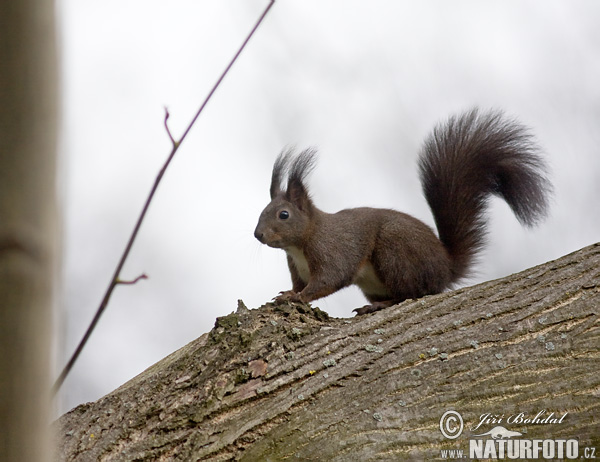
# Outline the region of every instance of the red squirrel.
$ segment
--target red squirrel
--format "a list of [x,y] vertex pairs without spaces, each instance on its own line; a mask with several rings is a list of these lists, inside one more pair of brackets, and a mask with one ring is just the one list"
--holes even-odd
[[[315,165],[316,152],[310,148],[297,155],[291,150],[285,150],[277,158],[273,168],[270,189],[271,201],[261,213],[254,235],[263,244],[285,250],[292,281],[292,290],[284,291],[274,298],[276,304],[287,301],[308,303],[356,283],[371,304],[354,310],[359,315],[374,312],[405,300],[442,292],[467,276],[477,254],[484,244],[486,233],[485,213],[489,196],[496,195],[505,200],[523,226],[533,226],[545,217],[552,187],[546,176],[546,167],[532,136],[526,128],[497,111],[483,112],[474,109],[437,126],[425,141],[418,160],[418,165],[423,192],[433,214],[439,239],[430,227],[410,215],[390,209],[366,208],[345,209],[333,214],[323,212],[315,206],[308,191],[306,179]],[[287,186],[282,190],[282,182],[287,176]]]

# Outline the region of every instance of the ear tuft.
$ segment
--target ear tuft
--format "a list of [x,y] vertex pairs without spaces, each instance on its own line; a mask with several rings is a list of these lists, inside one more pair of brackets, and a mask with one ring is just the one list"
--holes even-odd
[[314,169],[316,162],[316,150],[312,148],[303,150],[299,155],[297,155],[291,164],[290,169],[288,183],[288,188],[291,182],[295,182],[304,183],[304,181],[312,171]]
[[287,147],[279,154],[274,164],[272,174],[270,189],[270,195],[271,199],[284,192],[281,187],[283,178],[287,173],[291,159],[292,159],[294,151],[293,147]]
[[308,193],[308,190],[305,184],[305,180],[315,167],[316,161],[316,150],[312,148],[301,151],[290,164],[289,169],[288,183],[286,193],[286,197],[301,210],[308,211],[312,208],[312,202]]
[[[280,153],[275,162],[273,168],[270,189],[270,195],[272,200],[279,195],[284,194],[287,200],[296,205],[299,209],[308,211],[312,205],[305,182],[306,179],[315,167],[316,159],[316,150],[312,148],[306,149],[296,155],[293,147],[287,147]],[[287,176],[287,187],[285,191],[282,188],[283,179]]]

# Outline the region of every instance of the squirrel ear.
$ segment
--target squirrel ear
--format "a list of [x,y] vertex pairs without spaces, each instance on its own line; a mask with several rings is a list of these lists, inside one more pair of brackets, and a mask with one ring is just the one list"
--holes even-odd
[[309,194],[304,182],[305,179],[314,167],[316,158],[315,159],[316,152],[312,149],[308,149],[301,152],[294,160],[290,167],[290,170],[287,189],[285,194],[287,199],[301,210],[308,211],[313,207]]
[[293,149],[287,148],[279,154],[274,164],[272,174],[270,189],[270,196],[273,200],[278,194],[284,193],[281,187],[282,179],[288,169],[291,157],[293,153]]
[[287,190],[285,193],[285,198],[299,209],[303,211],[309,211],[312,207],[312,200],[311,200],[307,190],[303,183],[298,181],[293,181],[290,179]]

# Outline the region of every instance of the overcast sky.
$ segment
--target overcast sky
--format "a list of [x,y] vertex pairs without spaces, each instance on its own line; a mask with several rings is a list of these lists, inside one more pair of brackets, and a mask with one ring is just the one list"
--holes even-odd
[[[556,258],[599,240],[600,198],[600,3],[594,0],[427,1],[279,0],[182,145],[162,182],[122,276],[131,279],[145,272],[150,278],[133,286],[118,287],[104,316],[62,390],[59,407],[61,412],[110,392],[157,361],[211,329],[216,317],[232,312],[239,298],[254,309],[291,285],[283,251],[261,246],[252,236],[259,214],[267,203],[272,162],[284,145],[315,146],[320,150],[319,163],[309,182],[316,205],[329,212],[356,206],[392,207],[434,224],[416,174],[416,158],[422,141],[435,124],[452,114],[476,106],[502,109],[533,129],[551,167],[555,193],[549,219],[533,230],[522,229],[503,202],[491,202],[489,243],[470,284],[501,277]],[[266,1],[250,0],[118,0],[60,0],[58,15],[61,32],[63,104],[61,190],[64,224],[63,284],[60,298],[58,370],[70,355],[93,316],[156,175],[171,147],[163,126],[164,106],[169,107],[171,131],[178,137],[266,5]],[[348,289],[314,303],[336,317],[348,317],[366,302],[357,289]]]

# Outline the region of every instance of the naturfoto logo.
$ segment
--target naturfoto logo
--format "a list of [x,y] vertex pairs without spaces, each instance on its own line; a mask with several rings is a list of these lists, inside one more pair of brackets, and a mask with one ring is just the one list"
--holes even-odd
[[[523,460],[532,459],[575,459],[580,457],[589,458],[595,458],[596,447],[580,447],[578,439],[551,439],[552,426],[563,424],[569,413],[558,413],[541,410],[535,414],[519,413],[509,415],[486,413],[480,415],[477,424],[468,428],[471,432],[468,451],[461,449],[441,450],[441,459],[463,459],[467,457],[474,459],[519,459]],[[465,426],[462,415],[455,410],[445,411],[440,420],[440,431],[445,438],[455,440],[461,435]],[[534,425],[548,425],[549,438],[544,439],[528,439],[526,435],[526,427]],[[512,425],[520,425],[517,429],[506,428]]]

